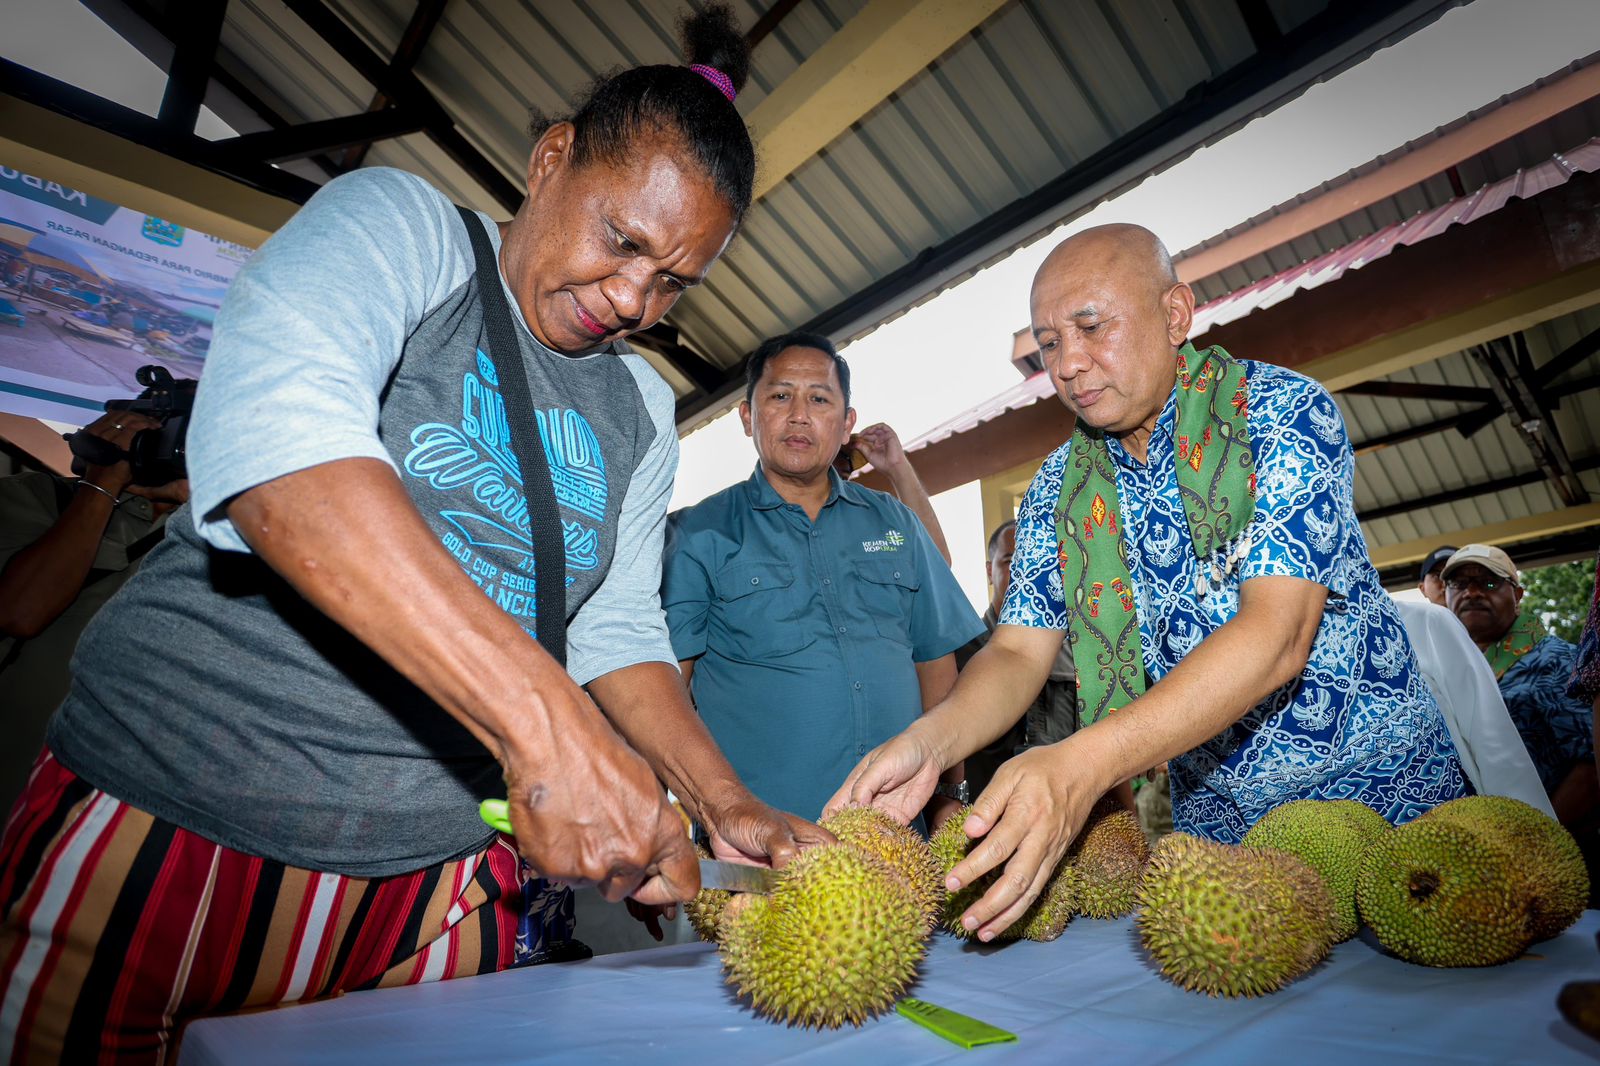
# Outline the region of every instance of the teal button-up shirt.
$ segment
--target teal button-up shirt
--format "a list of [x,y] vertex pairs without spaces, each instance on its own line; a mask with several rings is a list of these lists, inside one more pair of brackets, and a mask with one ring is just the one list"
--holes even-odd
[[674,652],[679,659],[695,659],[691,689],[701,717],[743,781],[765,803],[814,819],[862,755],[909,725],[923,710],[915,664],[941,658],[984,629],[919,520],[896,498],[830,476],[830,494],[814,524],[800,506],[784,501],[758,467],[752,477],[669,517],[662,597]]

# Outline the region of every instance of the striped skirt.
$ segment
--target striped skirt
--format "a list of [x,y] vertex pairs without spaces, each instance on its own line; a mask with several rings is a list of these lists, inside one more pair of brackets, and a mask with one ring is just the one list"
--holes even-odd
[[571,938],[571,893],[527,878],[509,838],[502,836],[487,851],[404,875],[366,880],[305,870],[233,851],[119,801],[81,781],[46,752],[36,764],[28,788],[9,816],[0,847],[0,1062],[157,1063],[173,1060],[177,1028],[194,1017],[307,1000],[353,990],[417,983],[504,969]]

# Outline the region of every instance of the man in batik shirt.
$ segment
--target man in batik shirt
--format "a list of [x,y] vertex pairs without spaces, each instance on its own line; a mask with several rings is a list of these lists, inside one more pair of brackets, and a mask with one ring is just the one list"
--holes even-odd
[[1338,408],[1320,384],[1291,371],[1188,345],[1195,298],[1152,233],[1134,226],[1110,226],[1082,232],[1052,251],[1035,278],[1031,302],[1033,332],[1059,396],[1077,414],[1078,431],[1047,459],[1021,504],[1010,591],[996,631],[943,702],[863,760],[831,802],[870,802],[905,818],[923,803],[937,773],[1009,727],[1044,679],[1064,630],[1070,637],[1079,680],[1081,728],[1059,744],[1027,750],[1001,767],[965,825],[969,836],[984,838],[952,872],[947,887],[963,886],[1004,863],[1006,872],[962,918],[985,941],[1011,925],[1035,898],[1101,792],[1151,766],[1170,760],[1175,829],[1235,843],[1257,818],[1281,803],[1300,798],[1354,799],[1401,823],[1466,789],[1444,720],[1418,669],[1405,630],[1369,561],[1352,503],[1353,456]]
[[1514,561],[1499,547],[1471,543],[1456,551],[1443,570],[1448,607],[1455,613],[1496,674],[1505,704],[1562,823],[1576,826],[1592,816],[1600,802],[1594,758],[1592,705],[1567,693],[1577,659],[1577,646],[1547,632],[1534,611],[1520,609],[1524,593]]

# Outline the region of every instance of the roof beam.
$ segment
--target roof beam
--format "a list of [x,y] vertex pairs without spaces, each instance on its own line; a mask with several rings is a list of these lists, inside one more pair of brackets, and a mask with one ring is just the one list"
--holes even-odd
[[521,187],[510,181],[498,167],[456,130],[453,120],[430,92],[410,70],[392,70],[390,63],[375,52],[335,13],[321,0],[283,0],[287,7],[355,69],[360,75],[397,104],[421,116],[430,139],[509,212],[516,211],[525,196]]
[[774,30],[778,25],[798,4],[800,0],[776,0],[759,18],[746,35],[747,46],[752,50]]
[[[411,71],[424,48],[443,13],[447,0],[419,0],[389,63],[391,75],[403,74]],[[352,145],[344,155],[341,164],[346,171],[362,165],[371,142]],[[382,112],[391,102],[388,96],[380,90],[375,92],[367,108],[368,112]]]
[[1456,403],[1482,404],[1493,400],[1495,396],[1492,390],[1478,387],[1382,380],[1352,384],[1344,389],[1344,393],[1378,396],[1402,399],[1417,399]]
[[[1536,484],[1546,479],[1547,473],[1541,468],[1510,475],[1484,482],[1470,484],[1462,487],[1364,510],[1356,512],[1358,520],[1364,522],[1385,519],[1433,507],[1480,497],[1515,488]],[[1600,456],[1592,456],[1574,463],[1575,472],[1585,472],[1600,468]]]
[[226,13],[227,0],[200,0],[196,3],[186,4],[183,18],[174,20],[173,44],[175,49],[157,120],[176,133],[193,134],[203,101]]
[[424,127],[422,121],[401,107],[380,110],[242,135],[214,142],[219,149],[232,152],[242,159],[270,164],[301,158],[353,145],[363,145],[416,132]]
[[749,126],[758,131],[757,156],[761,161],[753,195],[758,199],[819,152],[1004,5],[1007,0],[868,0],[867,5],[763,99],[748,116]]
[[1273,46],[1282,38],[1282,31],[1266,0],[1237,0],[1236,7],[1257,50],[1264,50]]
[[1520,98],[1498,106],[1456,130],[1409,151],[1371,173],[1345,183],[1328,192],[1255,225],[1247,224],[1237,235],[1174,260],[1181,279],[1192,283],[1298,238],[1411,187],[1566,110],[1600,95],[1600,61],[1567,75]]
[[[1357,457],[1402,443],[1452,429],[1459,431],[1463,438],[1469,438],[1504,413],[1504,409],[1496,399],[1472,411],[1451,415],[1435,421],[1405,428],[1352,444],[1353,450]],[[1552,408],[1558,408],[1563,397],[1600,387],[1600,374],[1569,381],[1544,392],[1544,398]]]
[[662,356],[698,389],[705,392],[724,384],[728,373],[695,350],[682,343],[679,330],[662,320],[647,329],[629,335],[628,342],[632,346],[646,348]]
[[[1576,507],[1571,507],[1459,531],[1451,536],[1452,544],[1483,543],[1504,547],[1518,543],[1600,525],[1600,503],[1591,503]],[[1369,550],[1369,556],[1374,566],[1381,570],[1400,566],[1417,564],[1439,545],[1441,537],[1429,536]]]
[[[197,137],[173,138],[156,120],[0,59],[0,156],[10,165],[103,199],[253,248],[284,223],[316,186],[289,173],[263,166],[250,169],[254,183],[204,157],[185,157],[185,147],[201,154],[213,150],[212,144]],[[48,82],[61,95],[39,90]]]
[[1600,349],[1600,329],[1595,329],[1555,356],[1536,371],[1537,384],[1541,388],[1546,388],[1557,378],[1579,364]]
[[[1594,529],[1581,528],[1518,540],[1516,548],[1516,563],[1523,570],[1594,557]],[[1398,564],[1387,564],[1377,568],[1380,582],[1387,588],[1413,587],[1417,582],[1417,561]]]
[[1578,174],[1562,185],[1395,252],[1331,282],[1207,331],[1196,344],[1219,344],[1246,357],[1264,357],[1317,378],[1332,391],[1340,391],[1593,305],[1600,299],[1600,175]]
[[1588,494],[1579,481],[1568,453],[1543,398],[1521,372],[1519,355],[1525,354],[1525,343],[1519,335],[1517,340],[1522,351],[1516,351],[1510,341],[1498,339],[1470,350],[1471,355],[1488,377],[1502,408],[1511,415],[1511,420],[1557,495],[1568,507],[1588,502]]

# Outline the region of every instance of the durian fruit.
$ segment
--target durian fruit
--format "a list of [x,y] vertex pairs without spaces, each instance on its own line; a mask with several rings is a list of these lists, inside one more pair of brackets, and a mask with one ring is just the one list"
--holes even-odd
[[872,807],[852,807],[839,810],[819,824],[840,840],[853,844],[884,861],[889,867],[904,878],[911,887],[930,929],[935,925],[946,894],[941,873],[927,843],[913,830],[899,823],[882,811]]
[[[929,848],[941,887],[951,870],[967,855],[974,841],[966,836],[963,826],[973,809],[970,804],[963,807],[945,821],[929,840]],[[992,871],[973,884],[968,884],[953,893],[946,893],[938,915],[938,926],[961,938],[971,938],[974,934],[963,926],[960,920],[963,913],[986,892],[996,877]]]
[[1373,841],[1391,828],[1386,820],[1365,805],[1351,800],[1328,801],[1307,799],[1282,804],[1265,814],[1242,839],[1243,846],[1272,848],[1293,854],[1307,863],[1324,879],[1334,906],[1333,938],[1336,943],[1353,937],[1359,927],[1355,898],[1356,882],[1364,852]]
[[1068,862],[1062,862],[1050,879],[1040,897],[1006,933],[1015,933],[1023,939],[1040,942],[1048,942],[1057,939],[1064,931],[1076,910],[1078,902],[1078,874]]
[[[685,911],[690,924],[702,940],[714,943],[720,942],[719,924],[733,893],[721,889],[703,888],[693,898],[685,903]],[[714,858],[704,846],[697,844],[695,849],[700,858],[707,859]]]
[[807,849],[785,868],[770,895],[730,910],[722,925],[722,954],[727,979],[762,1014],[790,1025],[828,1029],[861,1022],[889,1009],[913,979],[925,949],[927,925],[907,882],[880,860],[852,844],[842,843]]
[[1095,918],[1117,918],[1134,911],[1142,873],[1150,856],[1149,844],[1134,814],[1114,802],[1102,799],[1092,810],[1083,828],[1067,852],[1067,858],[1077,873],[1077,912]]
[[1253,996],[1271,993],[1310,969],[1325,956],[1332,942],[1329,933],[1333,907],[1321,878],[1303,861],[1282,851],[1228,846],[1177,832],[1162,838],[1144,873],[1139,891],[1137,924],[1143,945],[1168,979],[1187,989],[1215,996]]
[[1505,962],[1520,955],[1530,942],[1529,921],[1530,900],[1525,880],[1516,868],[1519,860],[1495,838],[1442,818],[1413,821],[1386,834],[1368,849],[1356,884],[1359,913],[1386,949],[1408,961],[1439,967],[1486,966]]
[[[1032,906],[1014,923],[994,938],[995,943],[1024,939],[1043,942],[1053,941],[1060,936],[1078,909],[1079,874],[1064,858]],[[947,874],[968,852],[974,842],[967,837],[962,828],[972,808],[968,805],[946,820],[928,843],[941,887]],[[983,875],[975,884],[967,885],[954,893],[946,893],[938,917],[938,926],[961,938],[972,938],[975,934],[960,923],[962,914],[993,885],[1000,875],[1002,867]]]
[[1447,802],[1424,814],[1420,820],[1444,820],[1479,831],[1509,847],[1518,857],[1517,867],[1525,877],[1530,896],[1530,933],[1535,942],[1559,935],[1580,917],[1587,904],[1590,888],[1588,871],[1579,847],[1569,832],[1549,816],[1522,801],[1502,796],[1469,796]]

